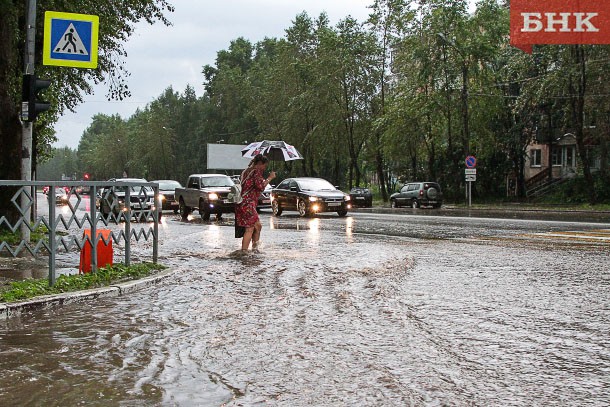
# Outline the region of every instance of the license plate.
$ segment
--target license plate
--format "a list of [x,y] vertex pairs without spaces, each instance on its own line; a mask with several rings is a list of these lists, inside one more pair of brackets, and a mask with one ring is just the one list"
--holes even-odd
[[270,203],[270,199],[266,199],[262,200],[263,205],[264,204],[266,204]]
[[226,200],[223,200],[223,203],[228,204],[232,202],[228,199],[224,199]]
[[357,200],[363,200],[366,198],[362,197],[356,197]]
[[331,206],[341,206],[341,203],[339,202],[330,202],[326,205]]

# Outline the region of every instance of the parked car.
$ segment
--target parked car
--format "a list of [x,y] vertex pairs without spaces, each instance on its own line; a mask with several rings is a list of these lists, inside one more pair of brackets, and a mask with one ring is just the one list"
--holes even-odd
[[264,190],[261,194],[258,199],[257,207],[257,211],[261,210],[262,209],[267,209],[271,208],[271,196],[272,186],[268,184],[267,183]]
[[350,190],[351,203],[353,207],[372,207],[372,195],[371,191],[367,188],[355,187]]
[[221,174],[193,174],[189,176],[186,188],[176,188],[175,193],[175,198],[179,203],[179,209],[183,220],[187,219],[189,214],[194,210],[198,211],[203,220],[207,221],[213,212],[216,216],[216,220],[220,219],[223,213],[233,213],[235,205],[228,195],[232,186],[236,185],[229,176]]
[[[43,194],[48,194],[49,190],[49,186],[43,186],[42,190]],[[70,193],[71,189],[70,187],[57,187],[62,189],[68,194]]]
[[179,204],[177,200],[175,200],[175,188],[182,188],[182,185],[178,181],[172,180],[155,180],[150,182],[159,183],[159,197],[161,204],[161,210],[173,210],[177,214],[179,210]]
[[[126,194],[129,187],[130,194],[129,207],[133,216],[137,220],[146,220],[148,214],[145,212],[150,211],[151,215],[156,208],[154,200],[154,191],[151,187],[135,185],[133,186],[107,186],[100,191],[100,211],[104,217],[108,217],[111,213],[118,217],[120,212],[127,210],[126,199]],[[114,182],[123,182],[144,183],[149,182],[144,179],[136,178],[117,178],[108,180]],[[159,218],[161,218],[161,212],[159,212]]]
[[435,182],[412,182],[404,185],[399,192],[394,193],[390,197],[391,207],[396,208],[402,206],[410,206],[413,208],[417,208],[421,206],[431,206],[434,208],[439,208],[442,204],[443,195],[439,184]]
[[337,212],[339,216],[345,216],[351,208],[350,196],[339,190],[329,182],[323,179],[317,178],[288,178],[280,183],[277,187],[273,188],[271,192],[271,203],[274,216],[280,216],[284,210],[294,210],[298,211],[301,217],[309,216],[316,213],[327,212]]

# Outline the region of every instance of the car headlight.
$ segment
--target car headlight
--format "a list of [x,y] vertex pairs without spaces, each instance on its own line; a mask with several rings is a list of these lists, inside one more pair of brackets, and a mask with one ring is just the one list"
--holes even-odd
[[216,193],[209,193],[208,196],[209,200],[218,200],[219,197],[218,196]]
[[318,201],[319,198],[315,196],[310,196],[309,199],[310,202],[314,202]]
[[166,197],[165,196],[160,194],[158,197],[159,201],[162,202],[166,200]]
[[344,198],[345,201],[350,201],[351,199],[352,198],[348,195],[347,194]]

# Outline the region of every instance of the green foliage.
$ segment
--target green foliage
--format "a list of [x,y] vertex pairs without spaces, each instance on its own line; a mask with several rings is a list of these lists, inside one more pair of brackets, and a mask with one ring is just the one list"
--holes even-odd
[[607,174],[595,173],[593,177],[594,184],[592,186],[582,175],[568,180],[555,187],[552,192],[546,195],[537,202],[549,204],[572,204],[581,205],[590,203],[591,192],[595,191],[597,195],[597,204],[610,204],[610,178]]
[[[126,70],[123,58],[127,57],[123,46],[134,32],[135,23],[144,20],[151,24],[159,21],[166,25],[171,25],[163,13],[173,12],[174,8],[167,0],[124,0],[120,1],[106,0],[91,1],[85,0],[48,0],[37,2],[36,18],[35,59],[36,65],[34,69],[36,75],[51,80],[51,86],[45,93],[45,99],[51,103],[51,109],[40,116],[35,125],[35,147],[40,157],[47,155],[50,145],[56,140],[52,126],[66,110],[72,110],[83,101],[83,96],[92,92],[92,84],[104,82],[109,86],[108,98],[121,100],[131,95],[125,79],[130,75]],[[26,2],[2,0],[0,6],[0,76],[0,107],[0,145],[2,151],[12,151],[19,142],[21,134],[16,131],[19,127],[19,113],[18,108],[21,104],[21,92],[22,68],[24,64],[25,25]],[[99,15],[98,69],[59,68],[42,65],[42,57],[44,29],[44,15],[45,11],[72,12]],[[0,165],[0,179],[13,179],[12,175]]]
[[48,279],[34,279],[12,282],[10,285],[0,289],[0,302],[13,302],[25,300],[44,295],[58,294],[107,286],[125,281],[139,279],[153,274],[167,267],[158,264],[150,263],[142,263],[136,265],[126,266],[123,264],[117,264],[98,269],[96,273],[92,273],[73,275],[63,275],[58,277],[54,286],[49,286]]
[[[21,232],[12,232],[0,226],[0,241],[5,242],[10,245],[18,245],[21,241]],[[42,239],[48,240],[48,229],[45,225],[41,225],[30,233],[30,242],[37,242]]]
[[[519,199],[525,198],[526,149],[533,140],[550,140],[571,131],[579,141],[579,164],[588,157],[586,142],[596,147],[603,172],[608,170],[610,138],[610,79],[610,46],[537,46],[531,56],[508,45],[509,9],[505,1],[481,0],[474,13],[469,13],[466,0],[441,0],[413,3],[391,0],[373,0],[369,19],[364,24],[347,17],[332,27],[325,13],[314,19],[305,13],[297,15],[283,38],[267,38],[255,44],[244,38],[234,39],[226,50],[219,50],[215,64],[201,68],[206,93],[198,97],[190,86],[180,93],[168,88],[156,99],[130,117],[96,115],[78,145],[78,174],[89,171],[97,181],[119,176],[125,171],[130,176],[152,179],[174,179],[184,182],[190,173],[207,171],[207,143],[241,144],[262,139],[282,139],[294,145],[304,154],[305,160],[272,164],[281,179],[290,176],[319,176],[346,187],[373,182],[384,200],[397,181],[434,180],[441,184],[447,202],[463,200],[466,184],[463,177],[464,159],[469,153],[477,156],[479,173],[474,196],[505,199],[507,178],[517,179]],[[60,160],[53,160],[54,174],[73,170]],[[607,196],[604,183],[592,182],[601,197]],[[71,156],[68,152],[56,149],[55,156]]]

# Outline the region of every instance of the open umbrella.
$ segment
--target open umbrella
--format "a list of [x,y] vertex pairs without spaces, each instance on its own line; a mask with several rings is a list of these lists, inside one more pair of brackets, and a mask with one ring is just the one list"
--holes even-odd
[[290,161],[304,158],[301,153],[297,151],[295,147],[283,141],[271,141],[265,140],[263,141],[251,143],[242,150],[242,156],[246,158],[252,158],[258,154],[262,154],[271,160],[276,161]]

